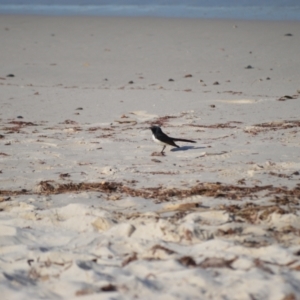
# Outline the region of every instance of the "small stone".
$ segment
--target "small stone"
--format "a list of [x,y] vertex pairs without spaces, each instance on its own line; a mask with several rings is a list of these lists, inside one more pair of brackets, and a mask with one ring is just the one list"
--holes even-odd
[[161,163],[161,161],[157,159],[152,159],[152,161],[157,163]]

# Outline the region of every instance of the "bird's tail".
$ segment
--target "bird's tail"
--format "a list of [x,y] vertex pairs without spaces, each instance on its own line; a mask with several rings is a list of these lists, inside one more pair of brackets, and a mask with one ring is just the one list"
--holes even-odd
[[172,138],[174,141],[180,141],[185,142],[196,143],[196,141],[188,140],[186,139]]

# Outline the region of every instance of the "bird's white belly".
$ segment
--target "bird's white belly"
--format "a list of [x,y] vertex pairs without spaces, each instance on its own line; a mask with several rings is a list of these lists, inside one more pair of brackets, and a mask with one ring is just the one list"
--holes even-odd
[[164,143],[157,139],[156,139],[154,135],[152,135],[152,138],[155,143],[162,145],[167,145],[169,144]]

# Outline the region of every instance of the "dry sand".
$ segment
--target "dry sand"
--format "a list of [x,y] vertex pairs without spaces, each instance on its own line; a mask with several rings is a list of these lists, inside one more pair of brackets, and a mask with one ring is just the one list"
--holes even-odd
[[[300,22],[223,21],[139,18],[0,16],[1,75],[0,122],[0,281],[1,299],[256,299],[289,300],[300,299],[300,225],[299,210],[300,188],[300,71]],[[162,149],[151,141],[150,124],[159,124],[169,135],[196,140],[198,144],[181,144],[181,149],[167,149],[165,157],[156,155]]]

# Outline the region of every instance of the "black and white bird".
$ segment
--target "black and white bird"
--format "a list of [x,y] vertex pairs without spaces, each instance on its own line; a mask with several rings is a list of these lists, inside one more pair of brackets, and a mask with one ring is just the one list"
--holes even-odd
[[152,132],[152,139],[157,143],[163,145],[163,148],[161,152],[163,154],[166,146],[171,146],[179,148],[179,146],[174,143],[179,141],[182,142],[197,143],[194,141],[185,139],[169,137],[163,132],[159,126],[151,126],[150,128]]

